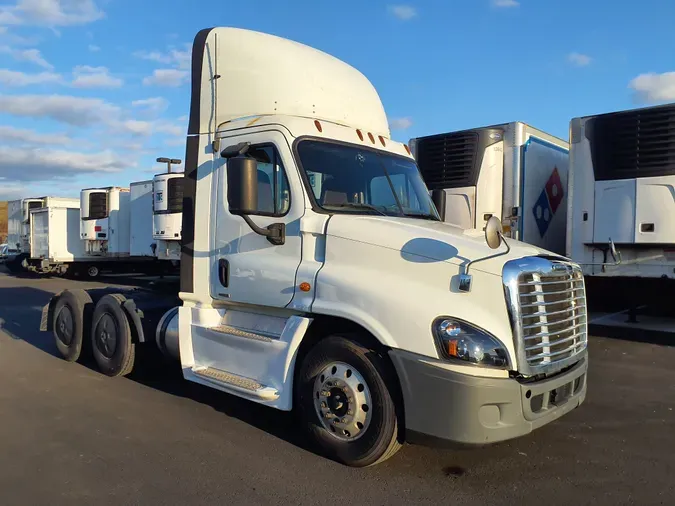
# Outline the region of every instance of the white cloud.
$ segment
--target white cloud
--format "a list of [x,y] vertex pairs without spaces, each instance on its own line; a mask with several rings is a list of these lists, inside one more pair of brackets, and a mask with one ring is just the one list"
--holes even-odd
[[103,100],[95,98],[87,98],[64,95],[0,95],[0,112],[22,117],[39,118],[46,118],[75,126],[90,126],[100,124],[108,124],[113,119],[119,117],[121,111],[118,107]]
[[26,73],[4,69],[0,69],[0,84],[12,87],[22,87],[37,84],[54,83],[58,83],[62,81],[62,77],[58,74],[51,72],[44,72],[33,74]]
[[411,127],[413,123],[411,118],[407,117],[403,117],[399,118],[393,118],[389,119],[389,125],[392,130],[405,130]]
[[178,137],[167,139],[164,142],[166,146],[174,147],[179,146],[185,145],[186,139],[185,135],[180,137]]
[[147,86],[156,85],[156,86],[177,87],[182,85],[186,81],[189,74],[187,71],[175,69],[156,69],[151,76],[145,77],[143,80],[143,84]]
[[517,7],[521,4],[517,1],[515,0],[492,0],[492,5],[496,7],[503,8],[510,8]]
[[389,5],[388,8],[389,12],[399,19],[404,20],[409,20],[417,16],[417,11],[414,7],[407,5]]
[[152,134],[153,130],[153,123],[148,121],[144,121],[131,119],[121,122],[119,126],[125,131],[132,134],[137,135],[148,136]]
[[93,44],[89,44],[88,46],[88,50],[91,52],[96,52],[100,51],[101,48],[98,46]]
[[186,130],[187,130],[185,126],[178,125],[165,121],[161,121],[156,124],[156,131],[160,133],[164,133],[173,136],[177,137],[186,135]]
[[17,0],[14,5],[0,6],[0,25],[25,25],[55,27],[60,26],[83,25],[98,20],[104,17],[103,11],[99,9],[94,0]]
[[159,63],[172,65],[180,69],[186,70],[190,68],[192,47],[191,44],[183,44],[184,49],[182,50],[170,47],[167,52],[163,52],[156,50],[149,51],[145,50],[137,51],[133,53],[134,57]]
[[37,65],[50,70],[53,69],[53,65],[49,64],[43,57],[41,53],[38,49],[15,49],[9,46],[4,45],[0,47],[0,53],[8,54],[17,61],[23,61],[35,63]]
[[85,174],[113,173],[122,171],[130,165],[126,160],[109,150],[93,153],[85,153],[74,151],[39,148],[21,150],[0,146],[0,177],[4,176],[15,181],[37,181],[47,179],[51,180]]
[[592,62],[592,58],[587,55],[575,52],[571,52],[573,53],[568,54],[567,58],[570,63],[577,66],[588,66]]
[[10,143],[34,145],[60,145],[65,146],[73,143],[73,139],[64,133],[43,133],[27,129],[16,128],[12,126],[4,126],[0,125],[0,140]]
[[116,88],[121,87],[124,83],[123,79],[115,78],[109,74],[109,70],[105,67],[95,67],[84,65],[76,66],[73,71],[74,79],[72,83],[72,86],[80,88]]
[[0,184],[0,201],[8,201],[17,200],[26,196],[26,189],[23,184],[18,184],[12,181],[5,181],[4,178],[0,177],[0,181],[2,181],[2,184]]
[[666,72],[661,74],[653,73],[646,73],[638,76],[629,82],[629,87],[634,90],[636,101],[649,103],[666,102],[675,100],[675,72]]
[[141,99],[132,101],[131,105],[134,107],[142,108],[150,112],[157,113],[163,112],[169,106],[168,102],[165,98],[161,97],[151,97],[153,98]]

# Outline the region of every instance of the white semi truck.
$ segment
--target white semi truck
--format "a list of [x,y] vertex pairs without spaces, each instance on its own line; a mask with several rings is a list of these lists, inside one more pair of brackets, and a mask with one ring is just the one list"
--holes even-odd
[[13,257],[6,259],[6,264],[9,270],[13,272],[21,270],[26,266],[26,262],[30,256],[31,246],[30,236],[31,218],[31,210],[54,206],[68,208],[79,208],[79,199],[57,197],[49,196],[44,197],[28,198],[8,202],[8,244],[18,251]]
[[433,135],[411,139],[409,143],[425,181],[443,220],[466,229],[474,228],[482,230],[490,217],[495,216],[501,220],[507,236],[564,256],[567,212],[567,179],[569,156],[569,143],[522,122],[513,122],[503,124]]
[[[675,119],[675,103],[660,106],[575,118],[570,121],[570,194],[568,204],[567,255],[582,266],[599,310],[611,313],[597,323],[639,328],[636,313],[643,312],[641,318],[645,330],[673,333],[675,329],[672,302],[675,295],[675,153],[675,135],[670,126]],[[609,310],[628,309],[631,313],[628,322],[623,314],[614,314]]]
[[78,360],[86,340],[101,371],[110,376],[129,374],[138,356],[135,348],[153,343],[180,362],[185,379],[281,410],[296,410],[308,437],[328,456],[351,466],[368,466],[393,456],[403,441],[418,441],[419,435],[468,444],[484,444],[522,436],[578,407],[585,398],[588,361],[584,281],[578,266],[547,251],[513,240],[503,241],[498,218],[488,220],[485,232],[466,230],[441,222],[407,145],[391,140],[385,110],[372,84],[354,68],[320,51],[274,36],[230,27],[201,30],[192,44],[192,89],[185,169],[180,292],[176,298],[139,289],[114,293],[68,290],[54,296],[43,311],[41,329],[53,331],[58,348],[67,360]]

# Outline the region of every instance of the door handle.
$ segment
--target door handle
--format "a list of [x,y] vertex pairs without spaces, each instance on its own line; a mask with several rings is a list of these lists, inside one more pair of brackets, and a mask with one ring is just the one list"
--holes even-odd
[[218,272],[219,280],[222,286],[228,287],[229,281],[229,264],[228,260],[221,258],[218,264]]

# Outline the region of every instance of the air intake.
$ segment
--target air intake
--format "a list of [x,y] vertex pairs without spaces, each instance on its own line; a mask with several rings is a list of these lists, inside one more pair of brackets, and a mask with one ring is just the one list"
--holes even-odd
[[590,142],[593,165],[596,180],[614,180],[675,175],[675,103],[666,106],[600,115],[590,119],[586,126],[586,136]]
[[96,193],[91,193],[89,196],[89,208],[88,219],[93,220],[106,218],[108,214],[107,207],[107,193],[103,192],[98,192]]
[[167,211],[170,213],[178,213],[182,212],[183,206],[183,188],[184,178],[181,177],[169,179],[167,183],[168,191]]
[[429,190],[476,186],[485,148],[490,145],[501,140],[504,132],[500,129],[477,129],[418,138],[416,148],[416,156],[418,165]]

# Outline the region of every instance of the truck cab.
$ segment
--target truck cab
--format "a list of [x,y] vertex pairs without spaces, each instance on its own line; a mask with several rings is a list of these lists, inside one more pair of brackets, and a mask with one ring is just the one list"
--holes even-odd
[[[44,311],[62,352],[70,361],[80,356],[77,342],[58,321],[63,307],[70,307],[91,345],[101,371],[112,376],[129,373],[134,362],[134,348],[153,334],[160,349],[179,360],[186,379],[284,411],[295,410],[308,438],[326,455],[350,466],[369,466],[391,457],[405,440],[439,439],[468,444],[484,444],[522,436],[580,406],[586,395],[587,331],[583,277],[578,266],[545,250],[513,240],[504,241],[498,219],[489,220],[485,231],[467,230],[442,222],[407,145],[391,139],[386,114],[376,91],[366,77],[345,63],[310,47],[266,34],[231,28],[201,30],[193,43],[192,92],[185,161],[179,306],[169,309],[152,330],[138,321],[150,313],[126,296],[60,295]],[[87,306],[95,306],[89,325],[77,315]],[[105,324],[121,317],[119,326]]]

